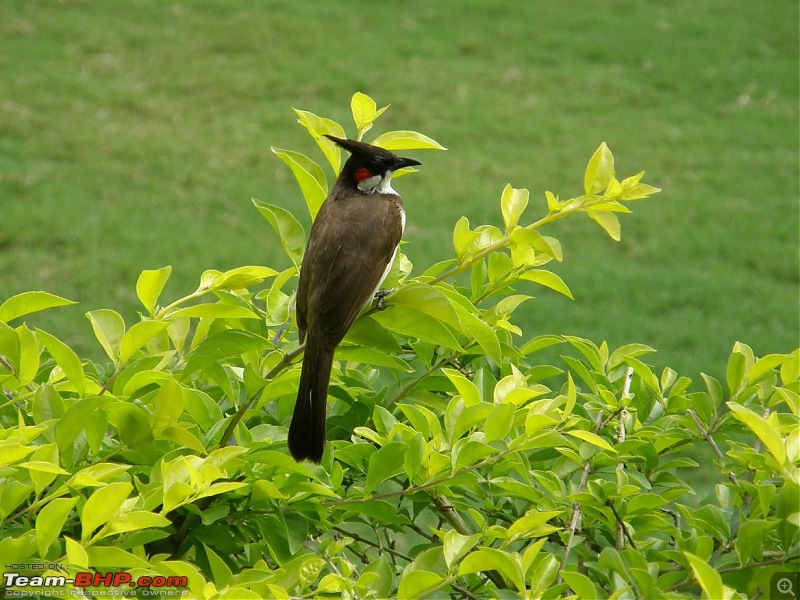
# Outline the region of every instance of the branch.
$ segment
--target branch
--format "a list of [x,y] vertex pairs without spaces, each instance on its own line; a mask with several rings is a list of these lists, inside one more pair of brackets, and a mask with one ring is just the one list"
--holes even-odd
[[[454,529],[461,535],[471,535],[474,533],[445,495],[431,493],[431,497],[435,505]],[[495,585],[499,589],[510,589],[501,574],[495,570],[488,570],[483,572]]]
[[[263,389],[261,388],[243,403],[235,414],[231,418],[220,440],[218,447],[221,448],[228,446],[233,437],[234,431],[246,412],[251,406]],[[285,355],[282,360],[269,371],[263,378],[268,381],[273,379],[290,365],[295,358],[304,352],[304,344]]]
[[[694,422],[697,428],[703,437],[709,444],[712,448],[716,456],[720,461],[724,461],[724,456],[717,445],[715,441],[708,431],[703,426],[696,414],[692,409],[687,409],[687,412]],[[733,472],[729,472],[728,476],[735,487],[740,487],[738,480]]]
[[618,528],[622,530],[625,538],[633,549],[637,549],[636,545],[623,521],[617,511],[612,501],[609,498],[606,502],[606,505],[611,509],[614,516],[618,524]]
[[456,479],[460,476],[474,470],[476,470],[499,461],[509,454],[524,450],[524,446],[507,449],[474,464],[463,468],[451,475],[416,486],[409,487],[395,492],[373,495],[361,498],[352,498],[323,502],[322,505],[326,507],[372,502],[372,501],[411,495],[420,491],[428,490],[447,483]]

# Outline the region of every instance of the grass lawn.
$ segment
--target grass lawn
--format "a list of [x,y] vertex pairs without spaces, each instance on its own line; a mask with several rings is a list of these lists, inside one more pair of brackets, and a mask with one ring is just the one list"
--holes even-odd
[[348,122],[350,96],[358,89],[391,106],[380,127],[415,129],[438,139],[449,152],[414,154],[424,162],[421,172],[398,183],[408,211],[406,251],[418,269],[450,256],[452,227],[462,213],[473,223],[500,223],[498,196],[506,183],[532,190],[532,212],[541,211],[545,189],[567,197],[580,194],[584,164],[602,140],[610,145],[622,177],[646,170],[646,181],[665,190],[623,220],[623,242],[615,244],[592,222],[568,219],[547,232],[562,239],[566,261],[557,269],[576,295],[575,303],[542,289],[519,317],[527,338],[543,333],[569,333],[616,345],[642,341],[660,350],[650,361],[694,377],[701,371],[723,377],[727,355],[736,339],[752,344],[757,354],[791,351],[798,342],[798,3],[789,1],[557,2],[512,0],[367,3],[351,0],[335,2],[169,2],[142,0],[129,2],[6,0],[0,4],[0,300],[23,290],[44,289],[81,302],[78,306],[44,313],[35,322],[84,351],[94,346],[84,311],[107,306],[121,311],[130,325],[136,317],[135,281],[141,269],[174,266],[165,298],[192,292],[203,269],[286,262],[271,231],[249,202],[251,197],[289,207],[307,219],[302,199],[285,166],[270,153],[270,145],[314,153],[313,143],[295,123],[292,106]]

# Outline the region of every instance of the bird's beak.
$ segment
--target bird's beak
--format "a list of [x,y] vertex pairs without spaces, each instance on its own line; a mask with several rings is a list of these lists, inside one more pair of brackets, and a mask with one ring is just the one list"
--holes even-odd
[[393,170],[397,170],[403,168],[413,166],[417,166],[423,164],[419,161],[411,158],[401,157],[397,157],[397,158],[393,166]]

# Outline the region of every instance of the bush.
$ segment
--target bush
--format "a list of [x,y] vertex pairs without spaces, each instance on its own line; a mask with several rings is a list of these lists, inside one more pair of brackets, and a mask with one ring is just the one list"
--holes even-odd
[[[284,445],[299,376],[300,348],[292,319],[292,290],[306,240],[302,226],[287,210],[254,200],[256,208],[276,231],[293,266],[280,272],[264,265],[205,272],[196,292],[162,306],[161,296],[170,267],[142,272],[135,289],[145,314],[129,328],[113,309],[87,313],[94,335],[112,362],[98,365],[83,359],[56,336],[23,323],[9,324],[37,311],[71,302],[44,292],[19,294],[0,305],[0,555],[8,571],[47,576],[116,572],[114,584],[152,578],[152,586],[181,584],[192,598],[349,597],[758,597],[775,574],[795,569],[800,550],[798,351],[756,358],[748,346],[736,343],[727,367],[726,385],[704,375],[699,385],[667,368],[658,375],[644,361],[651,348],[636,343],[611,350],[606,344],[568,336],[527,337],[512,321],[515,309],[532,298],[523,293],[537,284],[571,296],[560,276],[542,267],[563,258],[558,240],[540,233],[548,223],[583,213],[619,240],[619,214],[659,190],[642,183],[643,174],[617,180],[611,151],[603,143],[588,162],[582,195],[564,201],[546,192],[545,215],[523,226],[529,191],[508,186],[501,192],[502,225],[472,227],[465,216],[454,225],[454,257],[411,277],[413,264],[400,253],[391,272],[385,310],[367,309],[338,350],[330,394],[327,449],[321,465],[294,463]],[[272,149],[292,169],[313,217],[329,187],[322,168],[309,157],[287,150]],[[391,149],[442,149],[435,140],[411,131],[386,132],[375,141]],[[385,109],[358,93],[351,103],[359,140]],[[305,111],[295,112],[315,141],[326,133],[344,137],[341,125]],[[701,470],[708,496],[696,499],[687,479]],[[714,463],[700,466],[688,451],[706,445]],[[340,150],[319,144],[336,173]],[[544,348],[562,351],[555,365],[541,359]],[[16,589],[25,581],[5,575],[5,585]],[[125,592],[146,594],[146,580]]]

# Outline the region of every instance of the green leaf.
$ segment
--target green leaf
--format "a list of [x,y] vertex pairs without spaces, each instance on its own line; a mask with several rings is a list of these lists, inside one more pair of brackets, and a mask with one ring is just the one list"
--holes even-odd
[[191,449],[200,454],[206,454],[206,449],[202,442],[194,435],[189,431],[178,425],[166,427],[158,433],[158,439],[165,439],[174,442],[176,445]]
[[213,319],[258,319],[260,317],[247,307],[238,305],[218,303],[204,303],[179,309],[170,314],[170,318],[183,317]]
[[780,354],[769,354],[758,359],[749,373],[748,378],[749,383],[753,383],[762,379],[769,373],[782,365],[792,358],[788,355]]
[[453,243],[456,257],[460,259],[465,255],[475,240],[479,237],[479,233],[470,230],[469,221],[466,216],[462,216],[457,222],[453,231]]
[[67,517],[77,502],[78,498],[73,497],[69,498],[60,498],[54,499],[47,503],[39,512],[36,518],[36,523],[37,545],[40,557],[46,558],[47,551],[52,543],[58,538]]
[[481,396],[478,387],[470,380],[465,377],[460,371],[450,368],[441,368],[442,372],[456,388],[458,393],[462,396],[464,402],[467,407],[477,404],[481,402]]
[[88,554],[82,545],[68,537],[65,536],[66,555],[68,564],[74,567],[79,567],[88,568],[89,564]]
[[130,512],[126,512],[110,523],[110,527],[107,535],[137,531],[143,529],[161,528],[169,526],[171,523],[167,518],[161,515],[147,511],[135,510]]
[[272,346],[270,342],[264,338],[253,333],[241,330],[226,330],[208,336],[187,358],[187,363],[181,375],[181,380],[185,381],[196,371],[209,365],[235,356],[239,356],[252,350],[262,350]]
[[179,417],[183,411],[184,404],[182,387],[174,378],[170,377],[164,381],[153,402],[153,431],[156,435],[168,427],[177,423]]
[[746,358],[743,353],[736,352],[732,352],[728,361],[726,373],[726,381],[731,394],[735,394],[743,385],[746,375]]
[[264,279],[274,276],[279,273],[270,267],[260,266],[242,266],[225,272],[213,271],[206,271],[201,278],[201,280],[207,280],[207,275],[213,273],[209,289],[218,291],[225,290],[237,290],[261,283]]
[[54,307],[76,304],[76,302],[42,291],[28,291],[16,295],[9,298],[0,305],[0,322],[8,322],[18,317],[30,314]]
[[43,330],[37,329],[36,332],[37,337],[45,347],[47,351],[69,380],[74,386],[79,396],[83,396],[85,391],[85,375],[82,363],[78,356],[71,348],[61,341]]
[[85,313],[90,322],[96,338],[100,343],[106,353],[115,364],[119,364],[119,359],[120,343],[125,331],[125,325],[123,319],[117,312],[107,309],[99,309]]
[[401,599],[411,599],[424,597],[428,591],[437,586],[444,580],[444,577],[436,573],[417,569],[413,569],[407,568],[402,577],[397,593],[397,597]]
[[508,403],[501,403],[495,405],[486,420],[485,429],[486,441],[489,442],[502,439],[508,434],[512,426],[515,412],[515,405]]
[[528,203],[529,197],[529,191],[526,189],[515,189],[508,183],[501,194],[501,208],[506,232],[510,232],[517,224]]
[[111,402],[104,407],[107,414],[109,423],[117,429],[121,441],[132,450],[140,454],[144,460],[155,459],[155,450],[151,424],[147,413],[136,404],[124,402]]
[[587,215],[596,222],[608,233],[610,237],[616,241],[620,241],[621,237],[621,228],[618,217],[614,213],[610,212],[588,210]]
[[34,379],[38,371],[40,363],[40,349],[33,332],[24,324],[15,329],[19,342],[19,368],[16,375],[20,386],[28,386]]
[[168,328],[169,322],[148,320],[137,323],[130,327],[124,334],[120,343],[120,360],[121,364],[126,364],[130,358],[150,341]]
[[96,568],[105,567],[116,569],[152,569],[152,565],[131,553],[114,546],[105,546],[93,545],[86,549],[89,566]]
[[473,573],[494,570],[499,571],[505,579],[511,581],[521,593],[524,589],[524,577],[521,570],[521,566],[515,556],[507,552],[492,548],[481,548],[466,556],[460,564],[458,574],[461,576]]
[[252,202],[277,233],[284,250],[297,269],[301,263],[306,241],[305,230],[290,212],[282,208],[253,199]]
[[614,176],[614,159],[612,154],[605,142],[602,142],[591,158],[587,166],[584,177],[584,192],[586,196],[598,194],[606,188]]
[[739,557],[740,565],[746,565],[752,558],[760,562],[763,558],[764,543],[768,536],[770,531],[776,528],[780,522],[776,520],[768,521],[761,519],[752,519],[741,524],[735,542],[736,551]]
[[637,357],[646,354],[656,352],[656,350],[651,347],[644,344],[633,343],[622,346],[612,352],[608,360],[608,368],[610,369],[626,362],[626,359],[630,357]]
[[[467,467],[475,465],[484,459],[489,456],[493,456],[497,453],[496,449],[482,442],[474,440],[470,440],[462,445],[456,445],[451,456],[453,464],[452,469],[454,473],[458,472]],[[454,432],[457,436],[463,428],[463,424],[459,423]],[[465,410],[461,416],[464,416],[469,410]]]
[[508,543],[527,538],[534,537],[542,537],[550,534],[558,528],[549,526],[542,528],[549,520],[557,517],[563,513],[563,511],[539,511],[534,509],[529,511],[522,517],[518,519],[508,528],[507,537]]
[[726,598],[721,577],[714,568],[709,565],[702,559],[694,555],[687,552],[682,552],[689,562],[693,573],[698,582],[705,593],[706,597],[714,600]]
[[341,345],[336,349],[336,356],[337,360],[342,360],[364,364],[388,367],[390,369],[408,372],[413,372],[413,368],[406,362],[401,359],[377,349],[359,346]]
[[351,109],[354,122],[358,130],[358,135],[357,139],[361,140],[364,134],[373,127],[373,122],[388,109],[388,105],[378,110],[375,101],[369,96],[360,92],[356,92],[352,97],[351,102]]
[[[372,313],[367,318],[377,322],[388,330],[437,345],[441,345],[462,352],[464,351],[450,329],[438,319],[413,308],[405,306],[391,305],[385,310]],[[394,293],[387,301],[393,302]]]
[[158,299],[162,291],[170,276],[172,270],[172,266],[167,266],[156,270],[145,270],[141,272],[136,284],[136,292],[139,299],[149,314],[153,315]]
[[298,116],[298,122],[306,128],[311,136],[315,140],[329,162],[334,172],[338,173],[340,169],[341,153],[339,146],[325,137],[326,134],[341,138],[347,138],[346,133],[340,124],[330,119],[322,117],[310,112],[297,109],[293,109]]
[[591,432],[583,430],[573,430],[564,432],[568,435],[575,437],[600,448],[616,454],[616,450],[604,439],[597,435]]
[[204,548],[215,584],[220,588],[222,588],[228,585],[233,575],[227,564],[210,548],[206,544],[202,544]]
[[590,578],[580,573],[569,571],[561,571],[561,577],[578,597],[582,599],[600,598],[601,596],[598,592],[594,584]]
[[328,194],[327,180],[322,170],[316,162],[301,153],[271,147],[271,151],[290,167],[300,188],[305,200],[310,214],[313,220]]
[[370,456],[368,469],[367,470],[365,491],[368,494],[372,493],[378,485],[390,478],[395,476],[403,472],[405,455],[409,449],[407,444],[398,442],[389,442]]
[[110,483],[94,492],[86,501],[81,514],[82,532],[81,541],[86,541],[97,528],[107,523],[117,512],[134,487],[128,482]]
[[429,137],[415,131],[392,131],[384,133],[371,142],[374,145],[390,150],[426,149],[447,150],[441,144]]
[[555,273],[541,269],[535,269],[526,271],[520,275],[520,279],[534,282],[554,290],[566,296],[571,299],[574,299],[572,294],[565,282]]
[[454,530],[449,530],[445,535],[443,543],[443,552],[446,565],[450,568],[457,563],[460,558],[474,547],[480,539],[480,534],[465,535],[461,534]]
[[733,402],[728,402],[727,404],[735,418],[742,422],[752,431],[757,435],[779,466],[783,466],[787,460],[786,449],[779,431],[775,428],[771,422],[745,407]]

